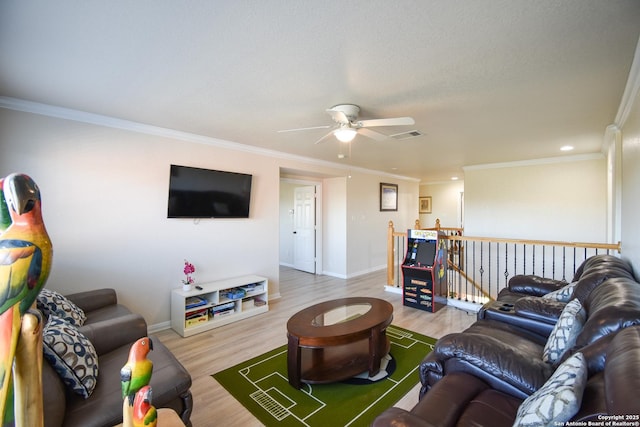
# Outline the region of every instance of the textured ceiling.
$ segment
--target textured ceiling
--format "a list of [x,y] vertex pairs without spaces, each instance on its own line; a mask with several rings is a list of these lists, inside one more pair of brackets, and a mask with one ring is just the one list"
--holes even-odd
[[[309,157],[434,181],[462,175],[462,166],[555,157],[563,144],[576,146],[571,155],[600,152],[606,126],[614,122],[640,34],[640,0],[602,0],[332,1],[258,0],[254,1],[166,0],[55,1],[3,0],[0,4],[0,95],[94,113]],[[337,154],[350,152],[333,138],[314,144],[327,132],[326,128],[283,134],[277,130],[334,124],[324,110],[338,103],[354,103],[361,107],[360,119],[412,116],[416,125],[378,129],[387,134],[416,130],[424,134],[414,139],[375,141],[358,135],[351,146],[350,156],[340,161]]]

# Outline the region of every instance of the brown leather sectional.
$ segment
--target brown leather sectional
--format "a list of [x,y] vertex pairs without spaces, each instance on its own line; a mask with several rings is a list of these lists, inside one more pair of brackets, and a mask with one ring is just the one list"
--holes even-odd
[[[420,401],[410,412],[392,407],[376,419],[374,426],[492,426],[513,425],[518,409],[524,400],[543,387],[562,363],[577,353],[581,353],[586,361],[588,382],[577,413],[571,420],[597,420],[605,415],[625,415],[620,411],[635,407],[635,416],[640,412],[637,397],[625,390],[640,390],[640,283],[636,282],[631,266],[626,262],[608,254],[589,258],[576,272],[567,302],[542,296],[569,284],[565,282],[555,284],[538,277],[518,277],[499,301],[487,304],[479,314],[479,319],[465,331],[442,337],[418,367],[422,384]],[[583,310],[584,322],[575,339],[559,360],[553,363],[542,360],[549,334],[570,300],[578,300]]]

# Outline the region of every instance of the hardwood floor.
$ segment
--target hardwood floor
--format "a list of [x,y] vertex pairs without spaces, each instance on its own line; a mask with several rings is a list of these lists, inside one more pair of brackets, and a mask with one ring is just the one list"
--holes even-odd
[[[436,338],[451,332],[461,331],[475,321],[477,315],[448,306],[433,314],[402,306],[401,295],[384,290],[386,271],[380,271],[346,280],[325,276],[318,276],[287,268],[280,268],[280,298],[269,302],[270,308],[269,312],[187,338],[182,338],[172,330],[161,331],[155,334],[176,356],[191,374],[193,382],[192,388],[194,407],[191,419],[194,427],[204,427],[216,425],[235,426],[263,426],[260,422],[211,377],[212,374],[286,343],[286,322],[296,312],[310,305],[323,301],[340,297],[361,296],[377,297],[388,301],[394,305],[394,324]],[[409,410],[417,402],[419,386],[417,386],[395,405]]]

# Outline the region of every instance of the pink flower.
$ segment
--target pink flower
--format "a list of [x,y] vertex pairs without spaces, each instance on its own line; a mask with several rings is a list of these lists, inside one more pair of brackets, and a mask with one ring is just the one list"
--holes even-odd
[[184,267],[183,271],[186,276],[186,278],[181,281],[185,284],[190,284],[194,283],[194,279],[192,278],[191,274],[195,272],[195,268],[194,265],[185,260]]

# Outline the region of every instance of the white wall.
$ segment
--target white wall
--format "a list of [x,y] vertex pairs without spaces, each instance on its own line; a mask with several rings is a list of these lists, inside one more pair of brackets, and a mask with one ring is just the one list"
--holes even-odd
[[348,257],[347,248],[347,192],[346,177],[337,177],[323,180],[323,226],[324,230],[323,237],[323,273],[337,277],[347,278],[347,261]]
[[[393,221],[395,226],[401,230],[412,227],[417,217],[417,197],[418,181],[402,179],[351,169],[349,177],[344,176],[322,179],[322,196],[323,200],[322,221],[322,269],[321,273],[341,278],[348,278],[386,268],[386,236],[389,221]],[[398,212],[380,212],[379,190],[381,181],[398,184]],[[293,198],[293,189],[297,184],[286,183],[281,186],[281,192],[287,192],[287,197],[281,196],[281,210],[287,207],[293,201],[287,201],[286,197]],[[285,234],[281,229],[281,249],[282,255],[281,264],[286,265],[287,255],[283,248],[291,246]],[[288,228],[286,215],[281,212],[281,228]]]
[[440,219],[440,225],[443,227],[462,227],[461,215],[461,195],[464,191],[464,181],[452,181],[448,182],[426,183],[420,185],[420,197],[427,196],[432,197],[432,214],[419,214],[420,223],[422,227],[435,227],[436,219]]
[[[54,261],[47,287],[65,293],[105,287],[115,287],[122,302],[145,317],[151,327],[162,327],[169,323],[170,291],[180,285],[185,257],[196,266],[196,281],[203,282],[252,273],[266,276],[270,281],[270,295],[279,296],[279,249],[281,216],[280,169],[307,171],[313,176],[338,176],[323,182],[323,256],[324,270],[341,278],[384,264],[384,249],[375,249],[370,258],[362,257],[359,245],[346,244],[349,240],[360,241],[371,233],[369,226],[379,226],[379,236],[386,235],[386,219],[369,223],[352,232],[347,229],[347,200],[353,191],[369,191],[372,202],[357,208],[358,217],[378,217],[378,184],[390,178],[370,171],[360,171],[359,185],[353,188],[347,186],[346,170],[326,164],[288,156],[260,154],[225,141],[198,143],[199,138],[184,138],[182,134],[144,133],[5,109],[0,109],[0,176],[14,172],[27,173],[34,178],[42,190],[44,219],[54,246]],[[197,221],[186,219],[166,219],[169,167],[172,163],[253,174],[250,219],[204,219]],[[417,211],[417,183],[412,191],[414,181],[397,178],[400,185],[399,212],[405,213]],[[371,242],[384,248],[386,243],[379,238]],[[355,253],[347,253],[348,245]]]
[[640,227],[638,218],[640,213],[640,90],[636,94],[632,109],[622,130],[623,163],[622,168],[622,216],[621,220],[622,236],[622,256],[630,260],[635,269],[636,276],[640,279]]
[[[278,203],[279,170],[275,161],[250,154],[110,128],[0,109],[0,176],[16,171],[30,174],[42,190],[44,219],[54,246],[53,268],[47,287],[66,293],[102,287],[115,287],[123,303],[141,313],[150,325],[168,322],[170,290],[181,285],[183,260],[187,259],[196,266],[195,281],[202,282],[251,273],[267,276],[272,282],[271,293],[278,294]],[[171,163],[254,174],[249,219],[212,220],[167,219],[167,206],[169,167]]]
[[[418,205],[418,181],[403,181],[383,176],[373,177],[355,172],[351,174],[351,178],[347,180],[348,194],[347,217],[349,265],[348,275],[353,276],[386,268],[387,229],[389,221],[393,221],[395,228],[401,230],[411,228],[417,219]],[[380,211],[380,183],[398,184],[398,211]]]
[[569,157],[564,162],[557,159],[544,161],[465,168],[465,235],[474,236],[590,242],[605,242],[607,235],[607,165],[604,156]]

